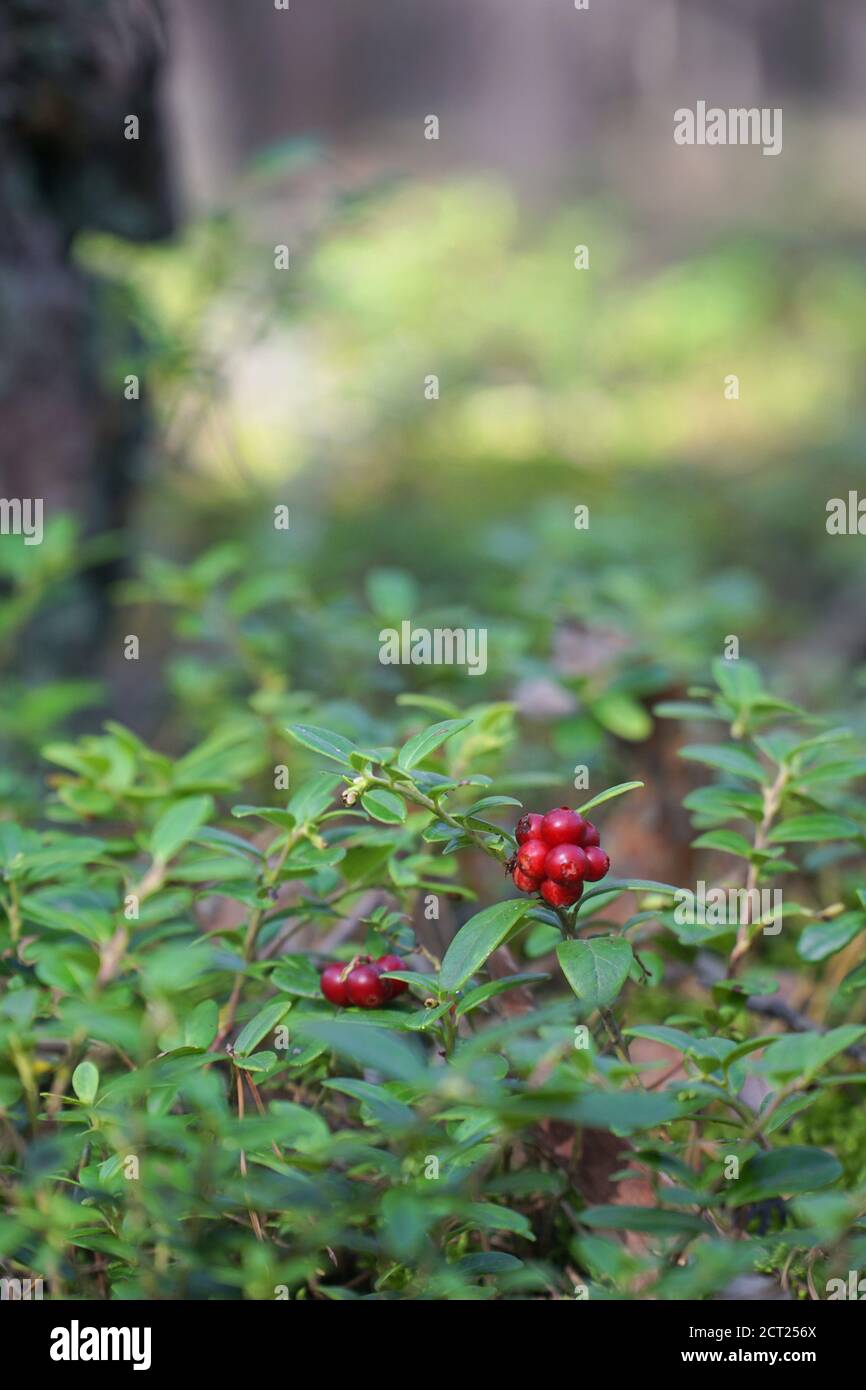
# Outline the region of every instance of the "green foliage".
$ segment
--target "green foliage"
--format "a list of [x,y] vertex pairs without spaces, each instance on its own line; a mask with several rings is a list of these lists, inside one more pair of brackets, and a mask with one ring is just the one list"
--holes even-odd
[[[865,292],[862,268],[841,255],[816,271],[807,249],[740,237],[664,266],[602,206],[575,207],[531,228],[501,185],[444,183],[346,201],[305,266],[303,295],[232,217],[201,221],[177,244],[144,250],[93,237],[75,248],[86,267],[121,282],[141,339],[112,369],[146,378],[171,468],[146,498],[147,525],[160,536],[115,592],[123,628],[158,637],[136,711],[93,732],[95,707],[125,708],[108,681],[46,678],[56,646],[75,631],[91,572],[120,553],[117,539],[85,540],[66,517],[49,517],[42,546],[0,546],[0,806],[0,1267],[41,1276],[52,1293],[115,1298],[468,1299],[573,1297],[576,1280],[595,1298],[710,1298],[745,1270],[769,1272],[799,1295],[863,1260],[866,987],[862,714],[823,648],[803,665],[833,724],[803,713],[746,661],[710,661],[730,630],[774,660],[857,574],[856,545],[818,548],[829,450],[855,482],[862,468],[856,402]],[[520,810],[569,799],[625,828],[612,875],[561,914],[514,895],[505,871]],[[694,826],[689,875],[739,896],[705,921],[684,921],[670,871],[630,860],[630,827],[674,822],[670,788],[681,781]],[[416,626],[488,629],[488,672],[376,663],[379,633],[409,618]],[[383,1009],[335,1011],[320,995],[319,971],[330,958],[400,952],[408,991]],[[610,1202],[587,1197],[581,1153],[592,1128],[615,1136]],[[315,415],[287,379],[273,390],[273,353],[318,391]],[[719,363],[735,361],[748,387],[734,410],[720,392]],[[593,276],[576,275],[568,254],[576,229],[593,243]],[[270,509],[291,477],[292,530],[275,531]],[[665,760],[662,718],[676,721],[679,777]],[[783,891],[778,916],[739,892]],[[433,403],[422,392],[432,360],[444,389]],[[641,1178],[642,1198],[619,1199],[623,1175]],[[591,792],[573,792],[576,762],[587,767]],[[590,507],[589,529],[574,527],[576,503]],[[759,460],[746,494],[740,458]]]
[[[625,875],[588,888],[580,904],[557,915],[485,872],[509,861],[520,800],[486,790],[511,784],[512,711],[483,705],[427,724],[412,703],[382,741],[305,722],[288,724],[276,749],[292,790],[258,803],[239,802],[256,770],[244,737],[217,732],[179,758],[157,753],[121,725],[46,748],[63,773],[52,778],[40,828],[0,822],[0,1108],[5,1217],[0,1226],[0,1261],[48,1279],[50,1291],[88,1297],[474,1299],[572,1296],[576,1273],[595,1298],[708,1298],[742,1269],[757,1269],[820,1282],[856,1258],[866,1175],[842,1137],[861,1104],[866,891],[854,868],[863,845],[862,746],[852,731],[823,725],[765,691],[757,670],[744,662],[717,666],[715,687],[695,687],[671,716],[728,725],[728,741],[683,746],[686,761],[708,767],[714,780],[686,797],[714,878],[738,888],[785,884],[781,932],[747,905],[733,921],[682,924],[675,886]],[[400,951],[408,992],[384,1008],[334,1010],[319,994],[318,971],[331,954]],[[584,1128],[610,1130],[622,1145],[616,1168],[644,1176],[645,1201],[594,1203],[583,1194],[576,1156]],[[818,976],[806,1031],[763,1019],[759,1005],[785,981],[827,970],[846,952],[847,970]],[[461,919],[441,960],[415,937],[424,909],[450,899]],[[634,779],[593,796],[587,806],[660,794]],[[548,1142],[551,1121],[574,1135],[573,1158]],[[490,973],[491,958],[508,944],[506,972]]]

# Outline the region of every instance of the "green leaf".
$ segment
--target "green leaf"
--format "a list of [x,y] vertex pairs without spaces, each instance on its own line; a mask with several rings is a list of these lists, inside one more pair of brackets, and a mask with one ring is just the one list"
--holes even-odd
[[471,718],[463,718],[443,721],[428,727],[409,739],[398,754],[397,765],[400,770],[409,771],[413,768],[444,742],[473,722]]
[[628,1027],[622,1030],[625,1035],[656,1041],[676,1049],[684,1054],[689,1054],[696,1040],[689,1034],[681,1030],[664,1025],[643,1025]]
[[763,814],[763,802],[759,792],[739,790],[715,784],[693,790],[683,800],[683,805],[699,817],[723,821],[734,819],[749,819],[759,822]]
[[186,1045],[203,1050],[209,1048],[215,1037],[218,1029],[218,1006],[214,1000],[203,1000],[194,1010],[185,1022],[184,1029],[184,1040]]
[[370,605],[376,615],[383,620],[396,621],[416,608],[419,598],[418,584],[414,577],[402,569],[382,567],[368,572],[365,578],[364,585]]
[[810,785],[816,782],[831,781],[837,781],[842,782],[866,776],[866,757],[857,757],[822,764],[805,770],[796,774],[796,782],[804,786]]
[[842,1025],[823,1034],[814,1031],[794,1034],[786,1034],[769,1045],[764,1056],[752,1064],[755,1069],[769,1076],[788,1079],[802,1076],[808,1080],[834,1057],[858,1041],[866,1032],[866,1027],[854,1025]]
[[583,908],[590,902],[596,898],[609,894],[613,896],[627,891],[644,892],[652,894],[658,894],[667,897],[676,897],[682,890],[672,885],[652,880],[638,879],[614,880],[606,878],[603,882],[584,892],[580,902],[579,915],[583,915]]
[[439,714],[449,717],[459,717],[459,707],[452,702],[442,698],[407,692],[397,694],[396,701],[397,705],[424,709],[433,714]]
[[631,696],[622,691],[609,690],[589,704],[590,712],[603,727],[616,736],[634,742],[641,741],[649,737],[653,726],[651,715],[645,707]]
[[323,1147],[330,1140],[330,1133],[326,1120],[309,1106],[286,1100],[275,1100],[271,1102],[273,1115],[280,1123],[278,1143],[303,1153],[311,1153]]
[[460,814],[465,818],[469,818],[484,810],[488,810],[500,807],[513,806],[522,808],[522,802],[512,797],[500,795],[491,795],[483,798],[473,804]]
[[474,916],[460,929],[452,940],[443,959],[440,976],[440,985],[443,990],[450,992],[460,989],[473,974],[504,941],[533,907],[530,901],[508,900],[490,906]]
[[819,1148],[803,1146],[789,1146],[772,1151],[757,1154],[744,1165],[739,1180],[733,1188],[730,1204],[737,1207],[765,1199],[823,1188],[836,1181],[843,1173],[842,1165],[835,1156]]
[[719,744],[720,745],[689,745],[679,749],[679,756],[689,760],[697,761],[737,777],[752,780],[761,783],[765,780],[764,771],[759,761],[744,750],[735,746]]
[[[382,978],[403,980],[421,990],[425,998],[431,995],[438,996],[440,992],[437,979],[434,975],[407,970],[390,970],[380,972]],[[450,1008],[450,999],[448,1003]]]
[[774,828],[768,836],[768,843],[816,842],[851,838],[859,836],[862,832],[855,822],[846,817],[830,813],[817,813],[790,818]]
[[431,1027],[452,1008],[452,1002],[447,998],[444,1002],[435,1007],[417,1011],[410,1015],[403,1015],[407,1019],[406,1028],[414,1031],[423,1032]]
[[470,1204],[460,1216],[461,1221],[472,1228],[484,1230],[506,1230],[533,1242],[535,1238],[530,1222],[524,1214],[493,1202],[476,1202]]
[[[577,905],[576,921],[583,925],[598,913],[603,913],[606,908],[621,897],[624,890],[616,887],[612,889],[605,887],[589,892],[585,892]],[[557,927],[561,937],[561,927]]]
[[76,1096],[85,1105],[92,1105],[97,1095],[99,1084],[99,1072],[96,1066],[88,1061],[83,1061],[75,1069],[72,1076],[72,1086]]
[[668,1093],[653,1093],[631,1090],[627,1092],[584,1092],[569,1108],[569,1117],[573,1122],[594,1128],[609,1129],[622,1134],[631,1133],[669,1122],[682,1113],[682,1107],[677,1098]]
[[[527,983],[536,983],[551,977],[547,974],[542,972],[525,972],[482,984],[462,997],[457,1006],[456,1013],[458,1017],[473,1010],[491,998]],[[389,972],[383,972],[383,977],[387,977]]]
[[282,829],[292,829],[295,824],[295,818],[288,810],[263,806],[241,804],[231,807],[231,814],[237,818],[243,818],[255,816]]
[[405,1188],[392,1187],[384,1195],[381,1202],[380,1230],[383,1241],[394,1258],[403,1263],[412,1263],[420,1254],[428,1229],[438,1214],[431,1203],[423,1201],[420,1196]]
[[746,1040],[739,1044],[724,1058],[723,1069],[727,1072],[732,1065],[751,1053],[764,1047],[776,1040],[777,1035],[762,1035]]
[[351,1020],[315,1018],[307,1016],[295,1019],[294,1032],[324,1043],[335,1052],[362,1066],[373,1068],[391,1079],[412,1083],[425,1081],[427,1071],[422,1055],[411,1043],[388,1029],[371,1024]]
[[720,829],[706,832],[695,839],[692,843],[694,848],[703,848],[736,855],[745,858],[750,858],[753,847],[744,836],[732,830],[724,829]]
[[713,676],[726,699],[736,708],[750,705],[763,693],[760,672],[752,662],[744,659],[728,660],[724,658],[716,658],[712,664]]
[[640,781],[631,781],[615,785],[598,794],[577,808],[579,813],[583,814],[590,809],[607,801],[635,789],[643,788],[645,784]]
[[866,927],[866,914],[854,910],[829,921],[811,925],[802,932],[797,945],[798,955],[805,961],[816,962],[824,959],[844,948]]
[[87,896],[84,892],[53,889],[25,895],[21,900],[21,909],[24,916],[52,930],[80,935],[91,941],[108,941],[112,935],[113,925],[111,914],[103,908],[92,908],[87,903]]
[[697,1216],[681,1211],[672,1211],[650,1207],[621,1205],[617,1204],[590,1207],[581,1212],[579,1218],[582,1223],[594,1228],[638,1231],[662,1235],[698,1234],[709,1231],[707,1224]]
[[277,1053],[268,1050],[242,1055],[236,1055],[235,1065],[243,1070],[254,1072],[265,1072],[270,1071],[277,1061]]
[[450,1266],[448,1270],[455,1270],[462,1274],[473,1276],[489,1275],[502,1273],[523,1267],[524,1262],[517,1257],[502,1251],[490,1251],[463,1255]]
[[184,798],[173,805],[158,819],[151,833],[149,847],[152,857],[163,862],[168,861],[190,840],[209,818],[213,810],[213,801],[210,796],[204,795]]
[[557,958],[568,982],[577,997],[590,1010],[604,1007],[617,997],[626,980],[633,961],[633,953],[630,944],[622,937],[599,937],[582,940],[560,942],[556,949]]
[[674,718],[686,721],[709,720],[728,722],[725,715],[711,706],[694,701],[666,701],[653,706],[653,712],[655,716],[663,718]]
[[215,847],[237,855],[244,859],[251,858],[260,860],[264,857],[258,848],[238,835],[213,827],[205,827],[197,832],[193,839],[194,843],[208,847]]
[[402,1128],[411,1127],[415,1120],[414,1112],[409,1106],[396,1099],[382,1087],[368,1082],[352,1078],[335,1078],[322,1081],[323,1086],[351,1096],[369,1107],[377,1122],[389,1128]]
[[523,943],[524,953],[529,960],[534,960],[551,952],[562,938],[560,928],[540,921],[527,934]]
[[285,993],[296,996],[313,999],[321,999],[320,978],[319,973],[306,954],[292,953],[280,957],[276,966],[270,976],[270,983]]
[[372,818],[385,824],[398,825],[405,822],[407,814],[406,807],[401,798],[392,792],[379,788],[372,788],[361,795],[361,804],[364,809]]
[[333,801],[334,790],[339,780],[339,774],[327,772],[313,774],[292,796],[288,803],[288,809],[298,825],[314,821],[326,811]]
[[312,726],[294,724],[287,727],[286,732],[301,745],[345,766],[351,766],[351,754],[359,751],[355,745],[338,733]]
[[839,987],[841,994],[846,997],[858,992],[866,986],[866,962],[860,962],[845,978]]
[[234,1044],[234,1051],[241,1056],[252,1053],[256,1047],[279,1023],[292,1006],[291,1000],[278,999],[270,1002],[251,1019],[240,1032]]

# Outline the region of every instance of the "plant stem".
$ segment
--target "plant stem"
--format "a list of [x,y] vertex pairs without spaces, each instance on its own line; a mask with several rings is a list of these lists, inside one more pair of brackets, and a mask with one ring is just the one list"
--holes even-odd
[[442,807],[411,784],[402,782],[390,783],[376,779],[371,779],[370,785],[380,785],[390,789],[396,789],[408,800],[427,809],[459,833],[465,835],[486,853],[502,862],[508,857],[504,847],[492,845],[484,834],[464,825]]
[[560,923],[563,934],[566,939],[574,939],[576,935],[574,920],[569,914],[567,909],[563,908],[556,908],[555,911]]
[[[257,938],[266,914],[266,908],[262,906],[253,912],[248,923],[243,950],[244,968],[236,973],[228,1003],[225,1019],[211,1046],[211,1050],[217,1050],[233,1027],[242,991],[246,968],[254,957]],[[284,846],[274,864],[259,877],[261,891],[269,891],[276,884],[288,856],[294,846],[306,834],[306,828],[298,828],[288,835]]]
[[[743,906],[742,920],[739,926],[737,940],[729,962],[727,973],[728,979],[735,974],[741,960],[750,949],[752,938],[750,929],[752,925],[752,893],[756,890],[760,866],[756,863],[750,862],[746,880],[746,894]],[[787,767],[781,766],[772,785],[763,789],[763,816],[754,836],[753,850],[758,851],[765,849],[771,826],[780,807],[789,775]]]

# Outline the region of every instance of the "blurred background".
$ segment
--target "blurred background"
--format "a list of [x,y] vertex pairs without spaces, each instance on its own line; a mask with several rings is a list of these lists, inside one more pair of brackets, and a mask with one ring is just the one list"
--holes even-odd
[[[858,0],[594,0],[580,12],[570,0],[290,0],[163,0],[7,0],[0,22],[0,294],[2,495],[45,498],[47,530],[41,547],[0,539],[3,795],[27,803],[26,771],[50,730],[91,730],[111,716],[173,753],[218,729],[227,776],[252,776],[263,764],[261,731],[301,716],[365,740],[388,739],[413,711],[485,701],[493,744],[510,704],[527,722],[516,764],[568,787],[576,763],[600,777],[650,769],[683,787],[651,705],[699,683],[731,634],[781,691],[859,716],[866,666],[863,537],[826,534],[826,502],[866,487],[864,185],[866,11]],[[380,666],[378,632],[399,622],[488,629],[488,674],[476,679],[455,668]],[[784,151],[772,159],[754,147],[677,147],[674,110],[696,104],[783,108]],[[138,662],[123,659],[129,633],[142,643]],[[276,505],[289,507],[289,530],[274,529]],[[589,527],[575,529],[575,507],[589,507]],[[589,268],[575,269],[575,247],[588,247]]]

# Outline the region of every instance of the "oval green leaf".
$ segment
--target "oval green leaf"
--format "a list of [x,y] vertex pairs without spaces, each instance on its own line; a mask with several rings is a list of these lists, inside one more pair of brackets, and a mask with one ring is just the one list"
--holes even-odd
[[312,726],[297,724],[288,726],[286,732],[301,745],[345,766],[351,766],[350,755],[358,751],[355,745],[338,733]]
[[284,998],[272,1001],[256,1014],[243,1028],[235,1041],[234,1049],[241,1057],[251,1054],[259,1043],[282,1019],[292,1006],[292,1000]]
[[96,1066],[88,1061],[83,1061],[75,1068],[72,1078],[72,1086],[76,1096],[84,1105],[91,1105],[96,1097],[99,1084],[99,1072]]
[[590,1010],[606,1006],[617,997],[628,976],[633,960],[631,945],[622,937],[600,937],[583,940],[561,942],[555,951],[566,979],[579,1000]]
[[373,788],[361,795],[361,804],[364,809],[372,818],[385,824],[396,825],[404,823],[407,815],[406,807],[401,798],[394,793],[380,788]]
[[207,821],[213,811],[213,802],[210,796],[205,795],[184,798],[173,805],[159,818],[151,833],[149,848],[154,860],[167,861],[185,845]]
[[631,781],[615,785],[601,792],[583,804],[578,809],[579,813],[583,814],[590,809],[609,800],[636,789],[643,788],[645,784],[641,781]]
[[440,984],[443,990],[451,992],[460,989],[475,972],[504,941],[531,909],[533,903],[516,900],[508,900],[490,906],[474,916],[460,929],[451,942],[442,963],[440,975]]
[[408,771],[413,768],[444,742],[473,722],[471,718],[465,718],[443,721],[428,727],[409,739],[399,752],[396,765],[403,771]]

